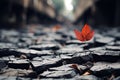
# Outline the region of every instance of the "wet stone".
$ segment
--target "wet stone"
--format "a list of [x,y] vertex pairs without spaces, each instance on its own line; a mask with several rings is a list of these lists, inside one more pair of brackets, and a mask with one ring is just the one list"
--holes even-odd
[[15,60],[18,58],[14,58],[16,57],[12,55],[12,56],[1,57],[0,60],[8,61]]
[[90,69],[93,71],[98,71],[110,69],[119,69],[120,67],[120,63],[118,62],[114,63],[102,62],[96,62],[95,64],[94,62],[94,66]]
[[120,51],[116,51],[104,50],[98,50],[100,51],[95,51],[91,53],[93,57],[93,61],[97,62],[95,61],[99,62],[98,61],[111,62],[116,62],[120,60]]
[[9,61],[8,66],[9,68],[20,69],[28,69],[29,67],[29,63],[26,59],[24,60],[17,60]]
[[34,67],[37,67],[45,64],[42,63],[42,61],[37,61],[35,60],[30,62],[32,63]]
[[83,51],[83,49],[81,48],[63,48],[59,50],[55,53],[58,54],[72,54],[77,53]]
[[40,51],[32,49],[17,49],[17,51],[27,55],[36,56],[40,56],[51,55],[55,54],[51,51],[49,50],[44,50]]
[[120,54],[120,51],[116,51],[104,50],[100,50],[98,51],[94,51],[92,54],[100,55],[104,55],[105,57],[105,55],[110,56],[118,56],[119,58]]
[[73,70],[73,68],[69,67],[72,65],[70,64],[64,64],[66,65],[63,64],[62,66],[58,67],[49,68],[49,70],[56,71],[66,71]]
[[43,75],[44,73],[40,75],[45,76],[48,78],[72,78],[77,74],[75,72],[70,70],[71,71],[52,71],[46,75]]
[[74,47],[79,48],[83,48],[89,45],[87,44],[80,44],[82,45],[76,44],[71,44],[64,46],[67,48],[76,48]]
[[120,51],[120,46],[106,46],[107,51],[108,50],[119,51]]
[[19,47],[17,48],[24,48],[28,46],[29,45],[23,42],[19,42],[15,44]]
[[[119,80],[120,70],[120,48],[119,50],[120,42],[119,33],[118,29],[107,30],[107,28],[103,29],[96,29],[95,32],[94,38],[87,42],[88,43],[81,42],[77,40],[73,30],[75,29],[75,27],[63,27],[59,30],[54,32],[50,28],[47,28],[43,25],[37,25],[38,28],[35,28],[33,32],[32,31],[31,33],[29,28],[25,28],[17,31],[15,30],[0,30],[0,75],[1,73],[0,79],[9,80],[19,80],[17,79],[24,80],[34,80],[33,78],[37,79],[38,78],[42,80],[54,80],[52,79],[64,80],[105,80],[109,79],[113,74],[115,80]],[[22,78],[24,77],[29,77],[27,78]],[[79,28],[79,27],[76,26],[76,28]]]
[[61,35],[60,35],[53,33],[49,34],[48,32],[47,36],[54,39],[55,40],[57,40],[62,39]]
[[113,75],[111,74],[115,73],[115,75],[119,75],[120,73],[120,63],[118,62],[114,63],[100,62],[98,62],[93,64],[95,65],[89,70],[91,70],[93,75],[95,75],[99,77],[104,77],[108,75]]
[[46,56],[41,56],[42,59],[49,59],[56,58],[56,56],[52,55],[44,55]]
[[96,50],[97,51],[101,50],[105,50],[105,47],[94,47],[96,48],[91,48],[88,50],[95,51]]
[[0,43],[0,49],[7,48],[17,48],[17,46],[15,44],[11,43]]
[[60,60],[59,58],[53,58],[51,59],[44,59],[41,61],[31,61],[31,63],[32,63],[34,67],[43,66],[45,65],[56,64],[56,62]]
[[29,46],[30,49],[41,50],[58,50],[59,48],[60,47],[56,44],[41,44],[39,45],[33,45]]
[[0,73],[3,72],[7,67],[7,63],[9,62],[2,60],[0,60]]
[[71,48],[76,47],[80,48],[80,45],[75,44],[71,44],[69,45],[65,45],[65,48]]
[[64,55],[62,53],[59,57],[62,59],[71,59],[72,57],[68,55]]
[[15,55],[13,56],[17,56],[21,55],[21,53],[16,51],[16,49],[10,49],[6,48],[8,49],[4,48],[6,49],[2,48],[4,49],[0,49],[0,57],[8,56]]
[[72,56],[75,57],[79,57],[88,56],[89,57],[91,55],[90,52],[83,51],[81,52],[76,53]]
[[18,79],[25,80],[29,80],[27,79],[22,78],[18,77],[20,78],[13,76],[8,76],[10,77],[6,76],[0,76],[0,80],[14,80]]
[[87,42],[87,44],[92,43],[93,43],[93,39],[92,39],[89,41],[84,42],[77,40],[68,40],[66,43],[66,45],[74,44],[78,44],[80,46],[84,44],[85,47]]
[[40,57],[36,57],[31,60],[35,61],[40,61],[44,60]]
[[76,75],[75,80],[103,80],[93,75],[84,75],[82,76],[77,76]]
[[[0,80],[3,80],[1,79],[4,75],[4,78],[6,76],[6,79],[4,80],[9,80],[7,77],[10,76],[15,76],[13,77],[17,76],[21,77],[19,76],[23,77],[27,75],[33,71],[31,70],[16,69],[9,68],[5,70],[4,73],[1,73]],[[11,80],[13,80],[12,78]],[[16,80],[16,79],[15,78],[15,80]]]
[[115,39],[112,37],[102,37],[97,39],[96,40],[97,44],[107,44],[113,42]]
[[73,44],[80,44],[78,45],[83,44],[83,43],[78,40],[68,40],[66,43],[66,45]]
[[104,36],[99,33],[96,33],[95,35],[94,33],[95,39],[99,39],[103,37]]

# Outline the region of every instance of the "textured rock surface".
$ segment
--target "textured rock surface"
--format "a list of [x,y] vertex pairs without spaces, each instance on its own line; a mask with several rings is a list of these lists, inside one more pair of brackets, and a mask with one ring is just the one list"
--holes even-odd
[[52,31],[51,28],[46,28],[40,25],[34,29],[37,31],[33,32],[34,33],[29,32],[29,28],[19,30],[1,30],[0,39],[0,79],[9,80],[14,80],[18,79],[23,80],[29,80],[32,78],[33,80],[39,78],[42,80],[51,80],[55,79],[62,80],[91,80],[119,80],[120,74],[120,39],[118,35],[120,34],[118,31],[114,32],[115,35],[109,33],[99,32],[99,30],[96,30],[94,39],[91,40],[85,43],[76,40],[75,36],[73,32],[74,27],[70,27],[68,28],[64,27],[61,29],[57,31]]

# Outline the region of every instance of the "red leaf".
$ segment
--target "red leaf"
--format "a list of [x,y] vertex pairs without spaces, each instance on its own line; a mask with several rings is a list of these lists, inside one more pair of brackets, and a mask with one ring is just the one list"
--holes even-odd
[[91,31],[90,26],[86,24],[85,24],[83,28],[82,27],[82,32],[83,36],[87,36],[89,32],[90,34]]
[[94,31],[92,31],[89,33],[88,34],[86,37],[87,42],[88,40],[92,39],[92,38],[94,35]]
[[75,29],[74,31],[77,39],[81,41],[85,41],[84,40],[82,33]]
[[89,25],[85,24],[83,28],[82,27],[82,32],[78,31],[79,30],[74,30],[75,34],[77,39],[81,41],[89,41],[91,38],[92,40],[92,38],[94,35],[94,31],[91,30]]

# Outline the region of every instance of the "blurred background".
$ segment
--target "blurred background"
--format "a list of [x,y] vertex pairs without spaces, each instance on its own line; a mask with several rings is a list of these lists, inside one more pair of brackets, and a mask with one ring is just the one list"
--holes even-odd
[[52,24],[60,24],[75,25],[79,25],[87,23],[94,26],[101,26],[101,25],[113,27],[120,26],[120,0],[0,0],[0,27],[3,28],[12,28],[23,27],[24,25],[33,24],[43,24],[47,25]]

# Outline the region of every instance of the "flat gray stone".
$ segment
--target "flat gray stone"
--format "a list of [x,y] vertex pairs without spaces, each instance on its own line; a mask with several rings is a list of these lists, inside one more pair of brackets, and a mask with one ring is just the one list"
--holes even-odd
[[77,76],[76,75],[75,80],[103,80],[93,75],[84,75],[82,76]]
[[120,46],[106,46],[107,51],[108,50],[119,51],[120,51]]
[[49,69],[51,70],[58,71],[66,71],[73,70],[73,68],[69,67],[72,65],[70,64],[66,65],[63,65],[59,67],[55,67]]
[[45,50],[40,51],[32,49],[17,49],[17,51],[22,53],[29,54],[44,55],[49,55],[53,54],[51,51]]
[[[5,70],[3,71],[5,72],[1,73],[1,76],[0,77],[3,76],[8,76],[6,77],[12,76],[10,77],[15,76],[25,76],[34,71],[30,70],[18,69],[9,68]],[[1,80],[2,79],[0,79],[0,80]]]
[[102,55],[114,56],[120,56],[120,51],[116,51],[104,50],[97,50],[99,51],[95,51],[91,54]]
[[58,44],[48,43],[50,44],[45,44],[33,45],[29,46],[30,49],[41,50],[58,50],[59,49],[59,45]]
[[96,42],[105,44],[113,42],[115,39],[113,37],[109,37],[105,36],[107,37],[104,36],[103,37],[96,39]]
[[98,71],[110,69],[120,69],[120,62],[113,63],[103,62],[97,62],[95,64],[94,62],[94,66],[89,70],[95,71]]
[[52,72],[48,72],[48,74],[44,73],[40,75],[45,76],[49,78],[49,77],[52,78],[71,78],[75,76],[77,74],[73,71],[50,71]]
[[34,66],[35,67],[47,65],[50,64],[48,65],[53,64],[54,64],[61,59],[57,58],[53,58],[51,59],[45,59],[41,61],[31,61],[31,62]]
[[63,48],[57,51],[56,54],[72,54],[80,52],[84,51],[83,50],[82,48],[77,48],[73,47],[75,48]]

